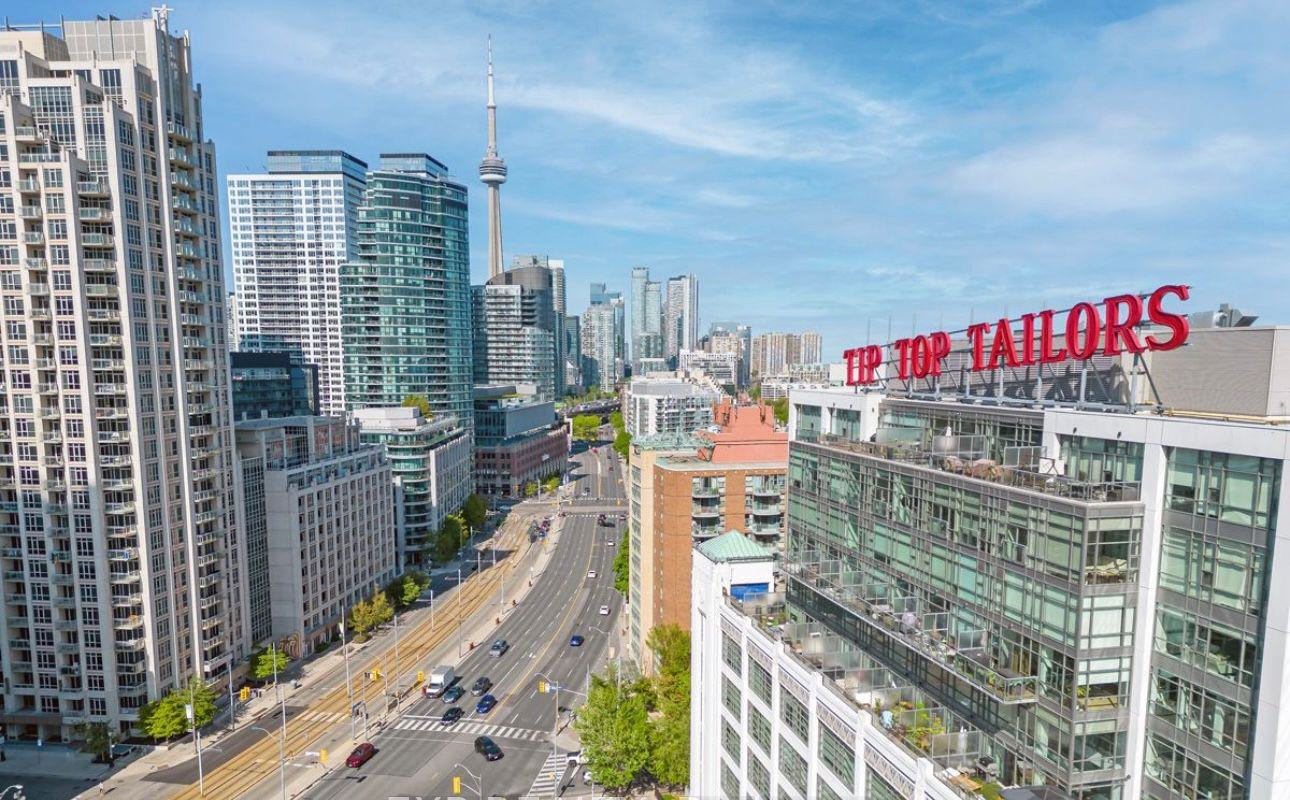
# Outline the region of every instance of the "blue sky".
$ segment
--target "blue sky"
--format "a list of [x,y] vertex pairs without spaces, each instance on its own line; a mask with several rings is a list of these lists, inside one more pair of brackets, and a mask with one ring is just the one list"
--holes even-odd
[[[692,271],[700,276],[702,322],[736,318],[758,331],[814,328],[823,332],[826,357],[886,333],[889,314],[896,333],[959,326],[968,321],[1181,281],[1193,284],[1192,310],[1229,301],[1270,321],[1290,322],[1290,136],[1290,3],[1219,0],[1175,4],[1022,0],[812,2],[769,0],[667,4],[588,2],[189,2],[179,1],[171,25],[192,31],[197,78],[205,85],[207,133],[217,142],[222,173],[259,169],[266,149],[340,147],[374,163],[379,151],[426,150],[471,185],[473,273],[480,281],[487,271],[485,197],[474,173],[485,146],[484,57],[486,35],[494,36],[501,152],[511,169],[503,194],[505,252],[545,252],[567,260],[571,312],[583,310],[590,280],[625,290],[631,266],[650,266],[656,277]],[[33,16],[140,15],[147,7],[36,3]]]

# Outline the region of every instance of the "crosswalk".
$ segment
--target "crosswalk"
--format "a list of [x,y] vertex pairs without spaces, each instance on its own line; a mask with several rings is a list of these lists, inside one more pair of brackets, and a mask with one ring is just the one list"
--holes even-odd
[[306,722],[318,722],[320,721],[335,724],[348,719],[347,715],[340,713],[332,713],[311,711],[301,714],[298,718]]
[[428,718],[404,717],[395,722],[393,729],[407,731],[448,731],[487,736],[502,739],[512,739],[535,742],[549,739],[550,732],[491,724],[473,721],[461,721],[452,725],[445,726],[438,717]]
[[563,753],[553,753],[546,758],[526,796],[533,797],[554,797],[558,786],[567,768],[567,756]]

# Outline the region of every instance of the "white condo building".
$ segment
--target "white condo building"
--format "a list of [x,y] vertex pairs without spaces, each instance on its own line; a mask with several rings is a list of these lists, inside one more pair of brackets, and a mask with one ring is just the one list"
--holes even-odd
[[663,318],[664,357],[675,366],[681,351],[698,349],[698,278],[692,274],[670,277],[666,284]]
[[624,423],[627,432],[636,437],[668,433],[686,434],[713,424],[713,405],[724,395],[710,380],[662,376],[631,379],[625,395]]
[[0,733],[10,738],[68,738],[76,724],[100,722],[127,732],[144,704],[192,678],[220,682],[249,651],[245,554],[233,453],[214,144],[205,138],[200,87],[194,84],[190,39],[168,31],[168,11],[163,7],[144,20],[103,19],[0,29],[0,339],[4,384],[0,399],[0,530],[4,607],[0,620],[0,662],[4,678]]
[[[1183,348],[996,368],[974,366],[970,347],[951,351],[939,376],[791,393],[787,545],[778,577],[765,593],[718,583],[719,560],[695,552],[693,796],[793,798],[1076,798],[1083,800],[1290,798],[1290,760],[1285,753],[1290,713],[1290,526],[1279,512],[1289,501],[1290,430],[1286,430],[1290,327],[1200,327],[1208,315],[1196,315]],[[1163,337],[1160,327],[1129,335]],[[1062,338],[1043,346],[1065,352]]]
[[340,150],[269,151],[266,173],[228,175],[227,180],[233,272],[236,293],[239,348],[259,352],[287,351],[318,367],[320,411],[325,415],[338,416],[345,412],[339,273],[341,265],[357,257],[357,216],[365,185],[366,163]]

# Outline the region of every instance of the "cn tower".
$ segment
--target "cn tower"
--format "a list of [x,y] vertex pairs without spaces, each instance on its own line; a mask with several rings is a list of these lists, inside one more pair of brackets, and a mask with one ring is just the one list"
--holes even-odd
[[486,154],[480,165],[479,171],[480,179],[488,188],[489,224],[489,279],[493,278],[503,273],[500,197],[500,188],[507,178],[507,168],[504,161],[497,153],[496,132],[496,105],[494,97],[493,70],[491,51],[491,37],[489,37],[488,48],[487,83],[487,106],[488,140]]

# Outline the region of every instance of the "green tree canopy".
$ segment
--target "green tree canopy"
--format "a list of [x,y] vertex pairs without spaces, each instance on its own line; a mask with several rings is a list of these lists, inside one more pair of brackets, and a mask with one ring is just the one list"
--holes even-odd
[[619,411],[615,411],[610,414],[610,423],[615,430],[619,431],[623,431],[625,427],[622,413]]
[[467,525],[474,530],[480,529],[484,524],[487,518],[487,504],[482,496],[472,493],[463,504],[461,513]]
[[523,491],[526,498],[530,498],[536,496],[538,492],[538,484],[535,482],[530,482],[524,485]]
[[625,596],[628,595],[630,575],[630,538],[626,529],[625,529],[613,562],[614,580],[615,589]]
[[612,791],[620,791],[629,787],[644,776],[649,761],[650,745],[648,716],[644,698],[629,685],[621,686],[612,665],[605,676],[593,675],[586,703],[581,708],[575,726],[579,732],[593,780]]
[[112,730],[106,723],[98,722],[82,723],[75,726],[73,734],[84,742],[83,749],[96,757],[105,756],[109,751],[112,741]]
[[557,474],[546,477],[543,482],[543,487],[546,491],[551,492],[556,491],[560,485],[561,481],[561,476]]
[[433,419],[433,413],[428,399],[425,395],[417,394],[412,394],[405,397],[401,404],[404,407],[411,407],[420,409],[422,417],[428,420]]
[[365,641],[368,637],[369,632],[373,630],[377,624],[374,620],[371,604],[366,600],[360,600],[350,609],[349,626],[355,641]]
[[446,524],[441,526],[434,539],[434,559],[441,564],[450,561],[460,546],[460,532],[455,530],[449,530]]
[[385,587],[385,593],[390,604],[397,610],[403,610],[413,605],[420,596],[421,592],[429,585],[429,579],[417,570],[412,570],[395,579]]
[[660,783],[670,786],[681,786],[688,783],[690,714],[690,658],[691,642],[689,634],[674,623],[653,627],[647,638],[647,644],[654,655],[657,672],[654,682],[657,710],[662,713],[651,722],[650,772]]
[[373,594],[369,601],[370,611],[375,627],[385,624],[393,619],[394,611],[385,592],[379,591]]
[[140,709],[139,726],[146,734],[155,740],[167,740],[187,732],[190,727],[185,710],[187,704],[193,704],[195,725],[200,728],[214,720],[216,710],[214,689],[194,678],[187,687],[172,688],[167,694]]
[[630,434],[624,430],[620,430],[616,436],[613,445],[614,450],[626,461],[629,457],[629,454],[632,438]]
[[782,397],[773,401],[771,405],[777,422],[782,425],[788,424],[789,412],[788,397]]
[[574,438],[587,441],[595,441],[598,437],[598,432],[600,425],[600,417],[596,415],[585,414],[574,416],[572,423],[572,430]]
[[289,659],[282,649],[276,647],[272,649],[266,648],[253,655],[252,659],[251,674],[254,680],[264,680],[283,673],[288,665]]

